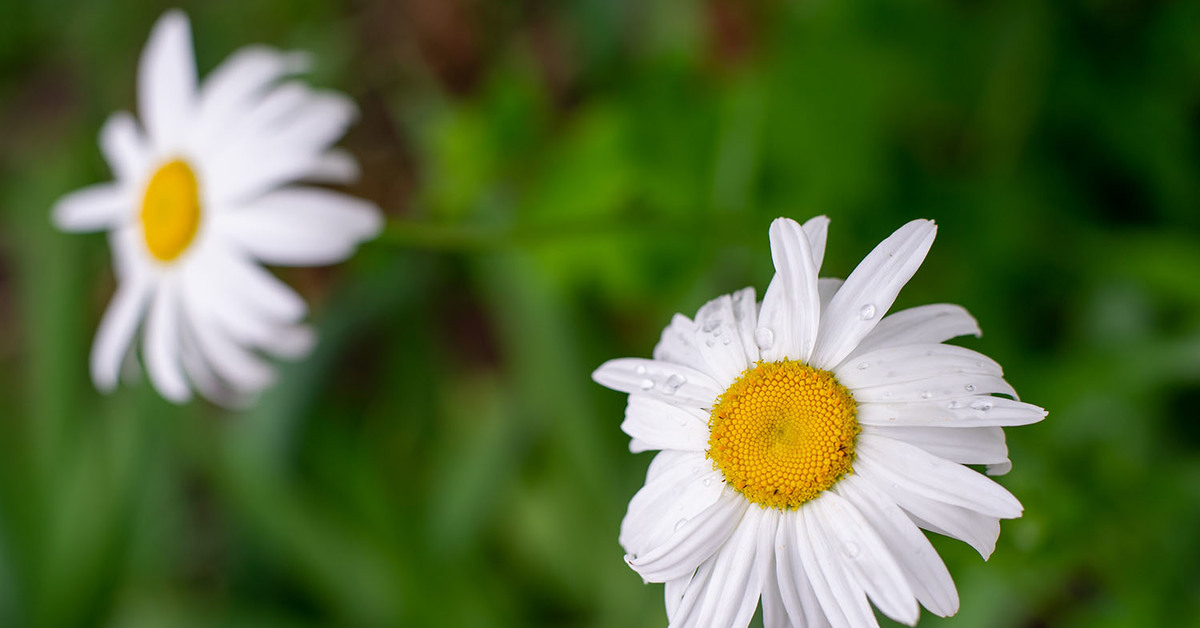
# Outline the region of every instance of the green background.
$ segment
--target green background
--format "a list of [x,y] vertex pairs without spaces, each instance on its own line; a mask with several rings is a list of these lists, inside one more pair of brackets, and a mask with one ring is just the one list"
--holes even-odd
[[311,304],[321,343],[308,359],[281,367],[281,381],[249,412],[227,412],[202,402],[172,407],[139,377],[109,397],[97,394],[86,375],[90,341],[114,286],[105,238],[55,233],[48,212],[57,196],[110,177],[95,145],[98,128],[111,111],[134,108],[137,58],[160,4],[8,0],[0,4],[0,626],[142,628],[320,626],[664,626],[660,585],[646,585],[624,564],[615,536],[628,499],[640,486],[651,454],[630,455],[620,430],[624,396],[591,383],[589,373],[607,358],[648,355],[672,312],[693,313],[708,297],[771,279],[767,227],[774,216],[833,218],[824,272],[844,277],[873,245],[910,218],[937,220],[940,239],[896,307],[949,301],[973,311],[985,335],[962,343],[996,358],[1023,399],[1049,409],[1043,424],[1007,430],[1014,472],[1000,479],[1026,506],[1024,518],[1005,523],[996,553],[987,564],[963,543],[934,539],[961,591],[962,611],[946,621],[924,613],[920,625],[957,627],[1200,626],[1200,42],[1200,3],[1091,0],[693,2],[410,0],[188,2],[202,74],[241,45],[258,42],[315,53],[314,83],[346,91],[361,104],[362,117],[343,143],[363,162],[364,179],[350,190],[378,202],[390,219],[385,235],[336,268],[279,271]]

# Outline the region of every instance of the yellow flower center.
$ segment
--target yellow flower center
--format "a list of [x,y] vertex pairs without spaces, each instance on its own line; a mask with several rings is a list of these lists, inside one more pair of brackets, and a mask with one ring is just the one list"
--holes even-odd
[[200,205],[197,180],[193,171],[186,162],[177,159],[167,163],[157,170],[146,189],[141,211],[141,217],[146,243],[152,255],[159,260],[165,262],[172,261],[185,251],[196,235],[200,220]]
[[848,390],[830,373],[790,360],[774,363],[760,363],[744,372],[718,399],[711,413],[708,457],[725,476],[726,482],[752,502],[764,507],[795,509],[827,489],[852,470],[855,437],[861,431],[855,419],[856,403]]

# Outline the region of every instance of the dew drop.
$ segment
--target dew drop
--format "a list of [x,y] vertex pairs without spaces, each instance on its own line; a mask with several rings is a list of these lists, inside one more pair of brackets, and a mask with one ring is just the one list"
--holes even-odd
[[712,485],[712,478],[707,478],[702,481],[703,486],[707,487]]
[[843,551],[848,558],[853,559],[857,558],[860,552],[859,546],[855,543],[851,542],[846,542],[843,547]]
[[648,391],[654,388],[654,381],[650,379],[644,379],[640,381],[640,386],[643,391]]
[[920,395],[922,399],[929,399],[933,396],[931,391],[923,391]]
[[859,318],[865,321],[873,319],[876,313],[876,308],[873,304],[869,303],[862,306],[859,311]]
[[721,321],[715,317],[711,317],[706,320],[702,328],[704,332],[709,333],[714,331],[721,325]]
[[636,374],[640,376],[641,375],[645,375],[647,371],[645,366],[643,365],[638,365],[635,370]]
[[706,346],[710,348],[711,348],[715,345],[716,341],[715,339],[710,337],[705,342]]
[[686,383],[686,378],[678,374],[672,374],[666,382],[666,388],[665,392],[668,394],[673,394]]
[[975,391],[976,388],[974,384],[966,384],[964,387],[966,391],[971,392]]
[[989,410],[993,407],[993,403],[986,401],[977,401],[970,404],[970,408],[979,411],[985,412]]
[[948,408],[953,409],[957,409],[962,408],[964,404],[958,400],[951,400],[948,404]]
[[727,345],[731,344],[731,337],[727,336],[722,339],[722,344]]
[[869,368],[870,364],[870,363],[865,361],[857,364],[857,369],[862,370]]
[[768,350],[773,346],[774,340],[774,334],[772,330],[766,327],[758,327],[754,333],[754,339],[759,348],[763,350]]
[[718,327],[712,330],[712,335],[717,337],[721,336],[723,329],[724,328]]

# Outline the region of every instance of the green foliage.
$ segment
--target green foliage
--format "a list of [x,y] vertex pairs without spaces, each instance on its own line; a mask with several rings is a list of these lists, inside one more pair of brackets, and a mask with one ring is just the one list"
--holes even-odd
[[661,626],[661,586],[647,586],[623,563],[615,535],[628,500],[641,484],[649,455],[631,455],[619,430],[625,397],[590,383],[589,373],[606,358],[648,355],[672,312],[691,313],[714,294],[770,280],[766,227],[774,216],[832,216],[826,272],[844,277],[873,244],[913,216],[937,219],[940,240],[896,307],[949,300],[970,308],[986,335],[963,343],[997,358],[1023,398],[1050,410],[1046,422],[1007,433],[1014,471],[1000,480],[1026,505],[1024,518],[1007,523],[988,565],[962,543],[935,540],[959,586],[963,610],[952,619],[923,616],[922,626],[1196,626],[1200,603],[1200,180],[1200,41],[1194,37],[1200,4],[1089,2],[512,2],[249,0],[237,3],[188,3],[203,72],[241,45],[257,41],[316,53],[315,82],[351,93],[364,113],[345,145],[363,161],[364,183],[353,191],[384,206],[392,223],[382,239],[334,270],[281,273],[311,303],[321,342],[311,357],[282,367],[280,381],[248,412],[168,405],[137,375],[109,397],[97,394],[87,377],[89,343],[114,286],[103,236],[60,235],[49,224],[49,207],[60,194],[108,177],[94,142],[107,113],[134,107],[135,60],[160,4],[16,1],[0,10],[0,482],[0,626],[154,628],[281,626]]

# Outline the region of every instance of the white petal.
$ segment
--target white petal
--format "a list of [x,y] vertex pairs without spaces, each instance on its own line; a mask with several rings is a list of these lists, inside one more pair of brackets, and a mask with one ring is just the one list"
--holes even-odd
[[620,528],[619,542],[629,555],[644,555],[665,544],[678,529],[716,503],[724,488],[723,477],[701,453],[671,455],[661,454],[655,458],[656,467],[652,478],[649,472],[646,483],[631,500]]
[[776,538],[776,575],[783,604],[789,616],[794,619],[792,623],[811,628],[829,628],[830,622],[816,597],[810,580],[812,576],[805,567],[797,534],[804,529],[803,519],[798,510],[781,513]]
[[675,314],[668,325],[663,331],[659,342],[654,349],[652,355],[655,360],[674,363],[695,368],[705,368],[707,363],[694,343],[696,324],[689,318],[680,314]]
[[131,213],[132,195],[120,182],[108,182],[89,186],[68,194],[58,200],[52,210],[52,219],[56,227],[63,231],[82,232],[105,230],[116,224]]
[[694,577],[694,574],[690,574],[681,578],[669,581],[664,584],[664,599],[669,624],[675,621],[687,590]]
[[305,316],[307,309],[305,302],[289,287],[269,272],[240,253],[212,241],[213,252],[205,257],[203,271],[228,283],[231,290],[235,291],[246,304],[253,307],[264,316],[278,322],[295,323]]
[[666,449],[687,450],[701,452],[707,450],[709,434],[707,413],[697,409],[685,408],[641,395],[630,395],[621,429],[647,449]]
[[938,554],[925,536],[898,505],[873,485],[856,475],[851,475],[838,482],[833,490],[854,504],[866,520],[879,535],[887,546],[903,571],[917,599],[929,610],[942,617],[953,615],[959,609],[959,598],[948,570]]
[[823,260],[826,246],[828,227],[830,220],[827,216],[822,215],[814,217],[805,222],[802,227],[804,232],[808,239],[814,263],[815,270],[819,273]]
[[626,560],[647,582],[664,582],[682,577],[694,571],[697,567],[720,549],[733,532],[746,510],[749,503],[741,494],[731,489],[726,488],[716,502],[677,528],[666,542],[643,555],[627,555]]
[[208,363],[216,373],[239,393],[248,394],[256,393],[274,382],[275,371],[260,358],[228,337],[210,317],[197,314],[186,319],[190,325],[190,330]]
[[835,550],[832,554],[846,571],[848,585],[855,589],[861,588],[883,613],[894,620],[911,626],[915,624],[919,616],[919,606],[903,572],[884,542],[855,506],[834,492],[827,491],[811,503],[809,511],[824,529],[824,535],[830,546]]
[[855,355],[881,348],[905,344],[926,343],[939,343],[964,335],[980,336],[981,332],[975,319],[961,306],[950,304],[930,304],[902,310],[884,317],[875,328],[863,338],[853,353]]
[[[245,407],[252,399],[231,388],[215,373],[207,362],[192,329],[192,323],[185,321],[181,326],[181,360],[185,373],[192,384],[204,397],[213,402],[228,407]],[[188,316],[185,310],[183,316]]]
[[345,150],[337,148],[333,148],[320,155],[312,168],[304,175],[304,180],[313,182],[344,185],[357,181],[360,177],[360,169],[357,161],[352,154]]
[[1034,405],[1000,397],[971,395],[943,401],[931,401],[915,403],[882,403],[860,402],[857,408],[856,420],[862,425],[882,425],[964,427],[1017,426],[1035,423],[1046,417],[1046,411]]
[[779,549],[776,541],[779,532],[780,520],[784,513],[776,508],[763,509],[756,549],[757,553],[755,560],[762,586],[761,601],[764,628],[788,628],[793,624],[782,598],[779,579],[777,575],[777,560],[776,555]]
[[709,376],[697,370],[681,365],[658,361],[635,358],[623,358],[609,361],[599,367],[592,375],[594,381],[611,389],[633,394],[643,394],[673,404],[708,409],[724,389]]
[[284,188],[261,197],[250,207],[220,214],[220,228],[225,234],[257,258],[269,264],[302,266],[327,264],[340,261],[350,256],[359,243],[377,236],[382,226],[382,215],[374,204],[341,193],[313,188]]
[[180,318],[178,296],[174,284],[166,281],[157,288],[147,319],[144,352],[145,364],[150,380],[158,391],[167,399],[175,403],[183,403],[190,399],[191,393],[182,371],[180,359]]
[[146,141],[132,115],[127,112],[118,112],[110,116],[101,128],[99,142],[103,154],[115,176],[128,186],[139,186],[146,175],[150,157]]
[[90,367],[92,379],[99,390],[106,392],[112,391],[117,383],[121,365],[135,335],[151,293],[151,284],[146,281],[131,280],[121,283],[100,324],[94,342],[90,358]]
[[238,117],[251,108],[254,99],[261,98],[263,92],[282,77],[306,71],[311,64],[311,57],[303,53],[287,53],[264,46],[252,45],[240,49],[223,62],[208,76],[200,90],[195,129],[196,139],[202,142],[227,140],[226,133],[234,128]]
[[812,352],[820,319],[817,273],[808,237],[798,223],[781,217],[773,222],[770,229],[771,250],[776,273],[765,294],[760,312],[756,337],[763,360],[773,362],[789,359],[807,362]]
[[992,465],[1008,463],[1007,449],[1003,429],[998,427],[956,428],[929,427],[886,426],[863,426],[864,431],[911,444],[935,456],[960,464],[983,464]]
[[854,356],[833,369],[838,381],[851,390],[861,387],[874,386],[955,374],[972,374],[1002,376],[1003,372],[999,364],[980,353],[952,345],[923,343],[882,348]]
[[857,439],[855,470],[878,486],[899,486],[927,498],[973,510],[986,515],[1003,518],[1015,518],[1020,516],[1022,508],[1019,502],[1003,487],[975,471],[929,454],[914,446],[864,431]]
[[696,317],[696,335],[694,343],[709,367],[706,372],[711,373],[718,383],[726,385],[730,384],[742,374],[748,367],[731,296],[725,295],[709,302],[698,310]]
[[996,541],[1000,532],[999,518],[979,513],[969,509],[935,500],[922,496],[898,486],[880,485],[870,482],[881,490],[885,490],[890,498],[909,514],[914,523],[921,528],[964,541],[978,551],[983,558],[987,559],[994,550]]
[[853,397],[860,402],[889,403],[900,403],[953,400],[968,395],[984,395],[995,393],[1016,396],[1015,390],[1000,376],[969,374],[937,375],[909,381],[856,387],[852,389]]
[[746,628],[757,608],[761,590],[761,575],[755,564],[763,508],[748,508],[729,539],[712,559],[715,563],[701,591],[694,580],[685,594],[685,600],[693,594],[699,597],[696,604],[683,604],[681,610],[685,609],[672,626],[703,628],[714,627]]
[[139,112],[151,141],[161,156],[178,149],[195,105],[196,73],[189,22],[185,14],[178,10],[169,10],[157,21],[141,57],[138,76]]
[[828,369],[840,363],[878,323],[891,306],[899,292],[920,266],[933,242],[937,228],[931,221],[915,220],[903,226],[882,242],[858,265],[832,299],[828,311],[824,313],[811,362],[814,367]]
[[800,550],[800,555],[817,599],[831,625],[835,628],[855,628],[878,627],[877,621],[864,592],[858,587],[851,585],[830,544],[832,540],[811,509],[802,507],[797,513],[800,526],[795,531],[795,540]]
[[753,287],[748,287],[735,292],[731,296],[738,337],[745,353],[745,361],[748,366],[753,365],[760,360],[760,353],[757,345],[754,340],[754,333],[757,328],[757,319],[758,305],[756,301],[756,293]]
[[[250,135],[243,143],[227,147],[222,154],[230,158],[230,163],[220,168],[214,176],[214,195],[217,202],[233,204],[245,203],[282,185],[307,177],[318,168],[324,167],[321,155],[342,136],[356,115],[354,102],[343,95],[330,92],[303,92],[297,108],[278,112],[278,120],[268,126],[246,123]],[[274,91],[290,94],[298,90],[286,84]],[[291,102],[281,102],[281,107],[296,104]]]
[[822,278],[818,280],[818,291],[820,299],[821,307],[822,312],[826,311],[833,297],[840,288],[844,284],[844,280],[837,278]]

